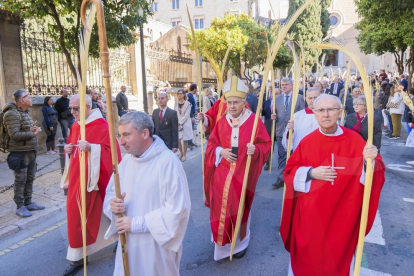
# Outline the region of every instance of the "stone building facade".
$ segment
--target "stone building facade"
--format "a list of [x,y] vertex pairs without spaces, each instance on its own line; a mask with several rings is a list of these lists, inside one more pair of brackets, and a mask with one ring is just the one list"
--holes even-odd
[[[187,4],[193,20],[194,27],[197,29],[207,28],[210,26],[211,22],[214,17],[222,17],[227,13],[232,13],[237,14],[246,13],[251,17],[261,19],[259,18],[275,19],[269,4],[269,0],[155,0],[152,6],[154,14],[153,19],[173,26],[179,24],[183,24],[189,27],[189,23],[186,6]],[[275,2],[274,0],[270,2]]]

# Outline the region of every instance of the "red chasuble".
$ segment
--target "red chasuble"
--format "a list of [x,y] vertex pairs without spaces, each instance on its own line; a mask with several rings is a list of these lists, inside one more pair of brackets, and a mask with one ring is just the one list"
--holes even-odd
[[[325,136],[317,129],[303,139],[287,163],[284,175],[286,186],[286,192],[280,231],[286,250],[290,252],[293,272],[295,276],[317,276],[324,275],[349,276],[350,266],[357,244],[363,198],[364,186],[360,182],[364,162],[362,152],[366,143],[357,133],[342,127],[344,133],[338,136]],[[334,153],[334,167],[346,167],[342,170],[335,170],[338,174],[333,186],[330,181],[312,180],[309,193],[305,193],[294,191],[294,178],[297,170],[301,167],[308,167],[331,166],[332,160],[332,153]],[[367,234],[372,227],[376,214],[382,187],[385,181],[384,175],[385,167],[380,154],[375,160],[373,180],[367,228]]]
[[[105,195],[106,188],[113,171],[111,159],[111,153],[108,122],[102,118],[98,118],[86,124],[85,129],[86,136],[85,140],[92,144],[99,144],[101,149],[100,168],[100,175],[98,183],[99,191],[86,192],[86,217],[87,215],[86,235],[87,245],[95,243],[97,238],[99,229],[102,212],[102,208]],[[79,248],[83,246],[82,239],[82,234],[80,212],[78,205],[81,201],[80,184],[80,173],[79,150],[75,145],[70,159],[69,178],[69,183],[67,197],[67,214],[68,236],[69,244],[71,248]],[[80,125],[76,121],[71,128],[67,143],[77,144],[80,139]],[[121,153],[118,145],[118,159],[121,160]],[[86,172],[88,172],[88,162],[86,162]],[[88,160],[89,151],[86,154],[86,160]],[[87,174],[85,179],[88,180]]]
[[[223,117],[227,114],[227,106],[226,101],[224,96],[222,96],[219,100],[215,102],[211,108],[207,111],[205,115],[207,118],[208,122],[208,126],[205,130],[206,133],[212,132],[217,122]],[[250,109],[249,103],[245,102],[245,104],[246,108]]]
[[[224,245],[231,242],[231,239],[237,218],[239,203],[243,182],[244,172],[246,167],[247,157],[247,144],[250,142],[255,116],[250,110],[246,110],[244,115],[240,119],[237,127],[232,127],[230,119],[226,116],[220,119],[210,135],[206,151],[205,166],[205,174],[204,185],[206,197],[206,204],[210,209],[210,218],[212,231],[215,242],[220,245]],[[257,182],[263,166],[267,159],[270,153],[271,141],[266,129],[261,120],[259,120],[255,139],[253,144],[257,147],[252,157],[246,193],[244,214],[242,220],[240,239],[241,240],[245,237],[247,222],[253,199]],[[226,159],[222,159],[218,166],[215,166],[216,154],[216,148],[221,147],[227,149],[234,147],[236,141],[238,145],[238,158],[236,163],[229,163]],[[232,138],[237,140],[232,142]]]

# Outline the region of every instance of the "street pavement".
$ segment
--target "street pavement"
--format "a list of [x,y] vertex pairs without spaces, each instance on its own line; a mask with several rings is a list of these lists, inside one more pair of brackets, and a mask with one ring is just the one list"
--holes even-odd
[[[191,275],[287,275],[289,255],[285,250],[278,231],[280,219],[283,190],[273,190],[271,185],[275,180],[275,174],[264,171],[260,176],[252,209],[251,240],[247,253],[243,259],[230,261],[227,259],[217,262],[213,260],[214,245],[211,241],[211,235],[209,221],[209,210],[204,206],[202,197],[201,159],[200,148],[189,153],[188,159],[183,165],[188,177],[192,206],[191,215],[184,243],[180,274],[184,276]],[[414,209],[414,166],[407,165],[406,161],[414,160],[414,149],[404,147],[403,139],[389,140],[384,136],[381,152],[387,166],[386,181],[381,197],[379,208],[374,226],[365,243],[361,274],[367,276],[379,276],[398,275],[405,276],[414,275],[414,222],[412,213]],[[69,263],[66,259],[67,235],[66,213],[64,208],[51,217],[23,229],[16,233],[0,240],[0,275],[60,275]],[[114,244],[89,257],[88,275],[112,275],[114,266]],[[273,163],[273,170],[276,169],[277,154]]]

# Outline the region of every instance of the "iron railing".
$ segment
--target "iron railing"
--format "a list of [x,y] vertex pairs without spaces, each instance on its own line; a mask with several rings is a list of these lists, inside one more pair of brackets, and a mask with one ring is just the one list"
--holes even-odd
[[[66,88],[72,93],[78,93],[77,82],[70,69],[65,56],[60,50],[59,46],[52,40],[48,36],[45,28],[28,27],[23,24],[20,31],[21,45],[23,61],[23,68],[26,88],[31,95],[45,96],[46,95],[59,95],[61,89]],[[122,48],[115,51],[111,50],[110,54],[111,80],[114,93],[118,91],[121,85],[126,85],[130,92],[128,65],[131,56]],[[104,88],[103,73],[100,59],[90,57],[88,61],[87,83],[89,88],[93,88],[102,93],[104,92]],[[70,55],[75,67],[77,67],[78,60],[76,56],[72,54]]]

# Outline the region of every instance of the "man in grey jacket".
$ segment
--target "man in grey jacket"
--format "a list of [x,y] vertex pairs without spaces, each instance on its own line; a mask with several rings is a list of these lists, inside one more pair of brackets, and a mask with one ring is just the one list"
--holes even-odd
[[[292,94],[293,84],[292,79],[286,77],[281,79],[281,87],[282,93],[276,97],[276,140],[278,148],[278,161],[277,178],[276,183],[272,184],[275,189],[283,187],[284,184],[283,175],[286,163],[286,155],[287,153],[282,143],[282,138],[288,122],[290,119],[292,100],[293,92]],[[295,113],[305,108],[304,98],[299,94],[298,97],[295,108]]]
[[15,181],[14,184],[14,200],[17,206],[16,214],[21,217],[28,217],[32,215],[30,211],[45,209],[45,207],[32,202],[33,180],[34,182],[37,167],[36,158],[38,147],[37,135],[41,132],[41,128],[36,126],[27,110],[32,106],[32,99],[26,90],[20,89],[13,93],[14,102],[7,103],[3,108],[4,118],[4,124],[10,139],[8,146],[10,152],[7,159],[8,164],[10,169],[14,170]]
[[128,112],[128,99],[125,93],[126,89],[126,86],[124,85],[121,86],[121,91],[117,94],[116,98],[116,102],[119,116],[121,117]]

